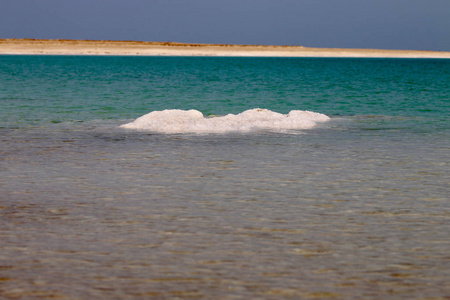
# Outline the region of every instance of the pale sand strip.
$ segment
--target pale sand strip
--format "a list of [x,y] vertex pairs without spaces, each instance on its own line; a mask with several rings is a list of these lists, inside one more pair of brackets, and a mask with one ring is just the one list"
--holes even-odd
[[165,42],[112,41],[70,40],[45,40],[23,39],[0,39],[0,54],[32,54],[55,55],[127,55],[150,56],[240,56],[263,57],[382,57],[405,58],[450,58],[450,52],[409,50],[351,49],[323,48],[311,48],[299,46],[276,46],[254,45],[228,45],[206,44],[192,44]]

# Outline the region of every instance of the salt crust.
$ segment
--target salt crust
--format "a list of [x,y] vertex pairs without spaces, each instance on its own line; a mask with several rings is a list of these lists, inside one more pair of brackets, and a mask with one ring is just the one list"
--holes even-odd
[[134,121],[120,126],[122,128],[144,131],[148,131],[164,133],[216,133],[239,132],[270,131],[283,131],[309,129],[313,127],[320,122],[325,122],[329,120],[328,116],[318,113],[307,111],[293,110],[287,114],[283,114],[264,109],[257,108],[248,110],[236,115],[230,114],[223,116],[205,117],[200,111],[194,110],[183,110],[175,109],[151,112],[138,118]]

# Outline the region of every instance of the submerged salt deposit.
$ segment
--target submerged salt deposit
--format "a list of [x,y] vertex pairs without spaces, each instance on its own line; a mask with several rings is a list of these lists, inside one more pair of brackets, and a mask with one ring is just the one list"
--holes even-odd
[[142,116],[130,123],[122,125],[122,128],[165,133],[215,133],[238,132],[265,131],[280,131],[308,129],[314,127],[317,123],[328,121],[329,117],[323,114],[308,111],[292,110],[287,114],[283,114],[264,109],[257,108],[248,110],[236,115],[230,114],[225,116],[205,117],[200,111],[194,110],[180,110],[176,109],[172,110],[154,111]]

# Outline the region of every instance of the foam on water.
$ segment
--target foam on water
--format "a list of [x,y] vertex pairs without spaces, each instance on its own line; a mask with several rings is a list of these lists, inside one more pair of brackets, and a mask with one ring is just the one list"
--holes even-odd
[[318,113],[308,111],[292,110],[287,114],[283,114],[264,109],[257,108],[245,111],[237,115],[231,114],[224,116],[206,117],[200,112],[196,110],[175,110],[154,111],[142,116],[130,123],[119,126],[128,129],[133,129],[143,131],[151,131],[163,133],[216,133],[239,132],[266,131],[282,131],[306,129],[312,128],[319,122],[324,122],[330,119],[328,116]]

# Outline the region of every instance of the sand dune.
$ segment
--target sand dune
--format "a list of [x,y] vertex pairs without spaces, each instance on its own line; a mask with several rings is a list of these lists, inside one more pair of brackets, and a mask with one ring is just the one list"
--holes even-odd
[[410,58],[450,58],[450,52],[409,50],[352,49],[326,48],[313,48],[298,46],[243,45],[178,43],[174,42],[152,42],[130,41],[118,41],[70,40],[21,39],[20,39],[0,39],[0,54],[34,54],[57,55],[131,55],[154,56],[249,56],[272,57],[387,57]]

